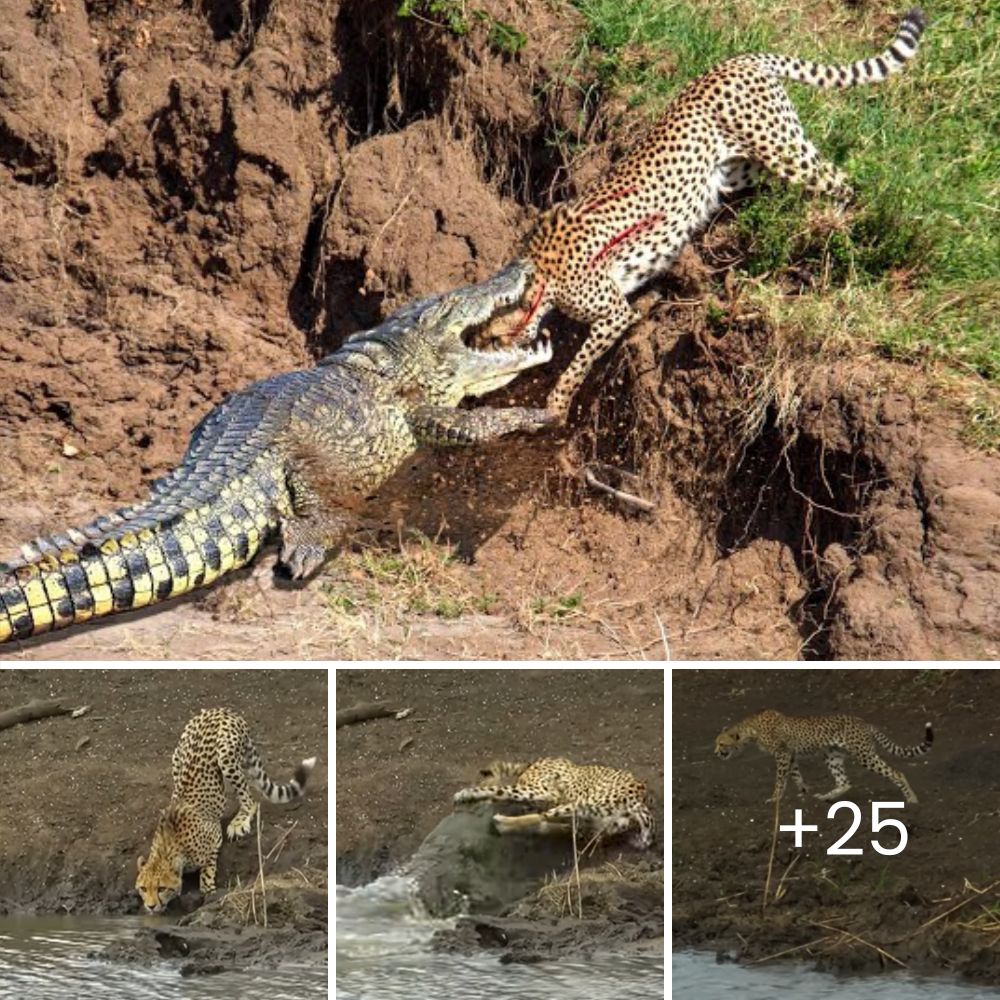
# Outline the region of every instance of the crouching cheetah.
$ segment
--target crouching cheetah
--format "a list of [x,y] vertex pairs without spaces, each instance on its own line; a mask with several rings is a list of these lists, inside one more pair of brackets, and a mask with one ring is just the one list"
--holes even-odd
[[715,741],[715,754],[723,759],[735,756],[749,743],[756,742],[760,749],[775,756],[777,771],[774,793],[768,802],[774,802],[782,796],[789,774],[794,779],[800,795],[807,791],[795,758],[824,751],[827,767],[836,783],[834,789],[814,796],[822,801],[841,798],[851,787],[843,764],[845,754],[851,754],[866,768],[891,780],[900,790],[908,802],[916,804],[917,798],[905,776],[887,764],[877,753],[877,746],[897,756],[910,758],[925,755],[931,748],[934,739],[931,723],[926,723],[925,739],[921,744],[905,747],[898,745],[872,725],[856,717],[844,715],[801,717],[787,716],[773,710],[767,710],[747,718],[723,731]]
[[655,832],[650,796],[645,785],[628,772],[603,766],[579,766],[564,758],[542,758],[529,763],[495,761],[480,772],[482,779],[477,785],[463,789],[454,795],[454,803],[483,801],[524,803],[542,810],[524,815],[494,815],[493,820],[498,832],[566,833],[571,832],[574,812],[577,829],[582,834],[612,836],[631,831],[633,842],[644,849],[652,844]]
[[535,339],[547,312],[554,307],[590,327],[590,333],[548,397],[547,407],[553,417],[564,421],[573,396],[598,358],[616,343],[637,318],[626,297],[651,278],[666,272],[692,234],[708,221],[718,206],[720,196],[752,186],[763,168],[785,181],[846,201],[852,194],[844,173],[822,158],[805,135],[795,110],[779,81],[786,79],[824,89],[875,83],[902,69],[915,54],[926,19],[915,8],[905,15],[893,40],[880,55],[845,65],[827,65],[771,53],[745,54],[728,59],[686,86],[646,137],[601,180],[574,200],[557,205],[541,217],[523,254],[533,273],[522,298],[520,318],[506,334],[497,327],[495,337],[526,343]]
[[230,840],[249,834],[258,805],[250,794],[245,775],[249,774],[268,802],[285,803],[301,797],[316,758],[303,759],[289,784],[275,784],[268,776],[243,718],[227,709],[204,709],[187,723],[172,757],[173,792],[170,802],[158,818],[148,860],[140,856],[135,886],[148,912],[159,913],[181,889],[183,871],[199,870],[199,888],[204,895],[214,891],[218,853],[222,844],[222,818],[225,807],[225,784],[229,784],[237,793],[240,807],[225,831]]

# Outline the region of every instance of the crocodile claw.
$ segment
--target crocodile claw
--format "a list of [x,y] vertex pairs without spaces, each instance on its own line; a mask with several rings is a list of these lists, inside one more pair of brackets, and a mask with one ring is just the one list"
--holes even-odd
[[302,542],[297,544],[285,545],[281,550],[280,561],[288,571],[290,578],[296,580],[305,578],[313,574],[326,560],[327,551],[325,547],[319,544]]

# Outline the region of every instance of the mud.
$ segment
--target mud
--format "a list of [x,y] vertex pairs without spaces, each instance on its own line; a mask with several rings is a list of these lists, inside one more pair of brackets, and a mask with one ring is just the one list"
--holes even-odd
[[[868,973],[904,967],[921,974],[948,973],[986,984],[1000,984],[996,913],[1000,895],[1000,857],[995,830],[998,763],[995,738],[1000,700],[1000,672],[969,668],[949,670],[891,670],[673,671],[674,822],[673,907],[675,947],[713,948],[720,959],[750,963],[768,960],[811,961],[817,968],[846,973]],[[713,741],[723,728],[765,707],[791,714],[849,713],[864,717],[903,745],[919,742],[925,720],[933,720],[936,743],[922,763],[889,761],[904,771],[920,801],[882,814],[904,820],[909,839],[902,854],[882,857],[871,848],[869,800],[894,801],[901,797],[892,785],[847,759],[846,766],[853,787],[846,796],[862,809],[862,826],[845,846],[864,849],[859,857],[832,857],[825,852],[851,825],[846,811],[827,819],[828,804],[795,797],[791,782],[782,803],[781,823],[791,824],[796,807],[819,832],[804,835],[804,848],[795,850],[791,833],[780,833],[775,850],[768,905],[762,906],[772,839],[773,806],[763,803],[774,787],[774,760],[752,749],[727,762],[713,758]],[[814,790],[825,791],[829,777],[821,758],[806,758],[801,773]],[[891,828],[875,837],[891,848],[899,839]]]
[[194,912],[183,917],[175,924],[142,928],[132,938],[115,941],[91,956],[105,961],[149,966],[164,961],[175,962],[182,977],[210,975],[289,963],[326,963],[328,954],[328,902],[326,892],[307,888],[269,890],[266,925],[247,925],[236,921],[233,909],[223,901],[208,902]]
[[[170,758],[185,722],[201,708],[224,704],[243,715],[272,777],[288,774],[303,756],[319,755],[304,798],[291,808],[263,806],[261,848],[266,856],[281,839],[281,848],[264,864],[268,880],[267,929],[261,927],[263,899],[231,889],[252,885],[259,871],[255,838],[222,846],[217,894],[201,908],[196,875],[186,881],[185,895],[167,910],[161,927],[143,929],[135,940],[116,944],[113,959],[175,957],[169,941],[184,940],[194,963],[233,968],[307,954],[318,960],[327,953],[326,671],[60,670],[0,669],[0,702],[7,709],[37,698],[57,698],[72,706],[91,706],[80,718],[60,716],[16,726],[3,732],[0,756],[7,777],[0,812],[0,914],[76,913],[109,915],[141,912],[142,906],[134,888],[136,857],[147,852],[156,817],[170,796]],[[168,922],[180,918],[179,929]]]
[[[435,935],[434,948],[465,953],[480,949],[493,950],[501,962],[530,962],[603,950],[644,951],[663,949],[662,833],[652,851],[640,852],[610,841],[580,861],[582,890],[538,890],[548,875],[573,872],[572,846],[558,839],[500,838],[491,832],[490,809],[452,811],[452,793],[472,781],[480,765],[498,757],[510,759],[555,755],[627,768],[647,783],[657,803],[662,803],[662,670],[486,670],[472,671],[338,670],[337,708],[378,700],[415,710],[407,720],[375,720],[338,729],[337,882],[355,886],[392,871],[413,875],[431,912],[452,913],[459,894],[470,916],[459,920],[457,929]],[[565,897],[572,895],[574,915],[582,905],[583,919],[565,912]],[[574,724],[581,716],[593,720],[586,728]],[[604,867],[609,861],[616,866],[612,877]]]
[[[69,1],[11,0],[0,46],[0,551],[129,502],[178,461],[194,424],[227,393],[265,375],[307,364],[409,299],[487,276],[512,257],[536,210],[575,192],[607,165],[638,118],[582,100],[592,84],[571,57],[580,26],[571,6],[484,1],[476,6],[528,39],[517,53],[500,50],[479,20],[463,38],[418,18],[400,19],[395,0],[306,0],[292,8],[213,1],[193,8],[152,0],[137,8]],[[739,262],[730,227],[719,223],[639,305],[645,319],[592,377],[564,441],[542,438],[464,454],[432,452],[417,458],[386,496],[373,543],[391,553],[408,527],[461,551],[443,578],[448,593],[475,594],[487,613],[449,617],[407,607],[389,615],[367,580],[348,620],[331,612],[327,595],[356,569],[344,559],[305,588],[281,589],[263,564],[200,598],[98,628],[24,644],[3,656],[128,658],[138,656],[547,657],[995,657],[1000,649],[1000,542],[993,527],[1000,509],[1000,461],[962,446],[958,417],[920,372],[885,362],[817,358],[791,387],[798,404],[790,421],[767,403],[749,439],[738,431],[761,394],[762,362],[776,354],[772,333],[746,314],[716,261]],[[644,518],[582,489],[571,471],[592,456],[633,469],[659,508]],[[539,403],[581,333],[561,322],[553,370],[518,382],[502,399]],[[572,597],[572,615],[537,613]]]

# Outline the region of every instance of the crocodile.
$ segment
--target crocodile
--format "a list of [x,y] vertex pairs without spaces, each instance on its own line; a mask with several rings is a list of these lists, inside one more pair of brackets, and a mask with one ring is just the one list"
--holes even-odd
[[0,644],[178,597],[248,564],[269,542],[280,542],[279,562],[290,577],[298,580],[315,572],[345,539],[363,502],[422,444],[475,445],[518,431],[536,431],[552,422],[544,408],[458,407],[463,398],[481,396],[505,386],[521,372],[549,361],[553,352],[547,339],[516,347],[474,348],[472,334],[521,297],[528,271],[517,262],[487,280],[407,305],[374,329],[355,334],[314,367],[271,376],[227,397],[196,426],[179,467],[153,483],[147,500],[99,518],[87,525],[22,545],[20,557],[0,564]]

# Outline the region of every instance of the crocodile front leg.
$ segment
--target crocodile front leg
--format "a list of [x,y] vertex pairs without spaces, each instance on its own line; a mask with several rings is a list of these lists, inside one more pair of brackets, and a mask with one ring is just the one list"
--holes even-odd
[[412,408],[406,419],[415,437],[423,444],[448,445],[473,445],[488,442],[519,431],[533,432],[558,422],[558,417],[543,408],[512,407],[506,408],[481,407],[469,411],[447,406],[426,404]]

